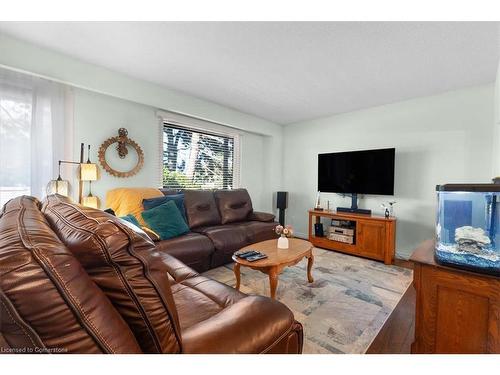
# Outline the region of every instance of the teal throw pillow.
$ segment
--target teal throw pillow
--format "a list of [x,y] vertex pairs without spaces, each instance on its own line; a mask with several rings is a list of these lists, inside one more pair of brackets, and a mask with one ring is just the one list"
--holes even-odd
[[158,206],[142,212],[142,216],[148,227],[158,234],[162,240],[173,238],[189,232],[189,229],[182,216],[182,215],[174,201],[169,201]]
[[142,203],[143,203],[144,210],[148,210],[152,208],[156,207],[167,202],[171,200],[175,202],[183,217],[185,222],[187,223],[187,220],[185,212],[184,199],[184,194],[179,194],[167,195],[165,196],[146,199],[143,199]]
[[137,219],[134,215],[130,214],[125,216],[120,217],[120,219],[124,220],[138,227],[139,228],[141,228],[141,226]]

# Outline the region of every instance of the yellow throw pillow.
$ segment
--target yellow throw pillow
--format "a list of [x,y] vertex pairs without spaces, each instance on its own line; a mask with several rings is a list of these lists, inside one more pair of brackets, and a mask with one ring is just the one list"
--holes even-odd
[[117,188],[107,192],[106,197],[106,207],[113,209],[116,216],[120,217],[125,216],[130,214],[134,215],[142,226],[147,226],[140,214],[144,211],[142,203],[143,199],[159,197],[163,196],[163,194],[159,189],[153,188]]

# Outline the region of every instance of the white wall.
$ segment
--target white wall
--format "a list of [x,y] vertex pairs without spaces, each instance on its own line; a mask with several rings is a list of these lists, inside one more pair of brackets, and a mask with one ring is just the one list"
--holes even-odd
[[[74,89],[74,123],[75,127],[74,142],[74,161],[79,159],[80,142],[91,145],[91,160],[97,163],[97,154],[98,148],[103,141],[109,137],[116,136],[118,128],[123,127],[127,128],[130,137],[140,145],[144,153],[145,159],[145,165],[137,175],[127,178],[118,178],[110,175],[101,169],[101,177],[93,186],[93,194],[99,196],[103,205],[106,191],[116,187],[156,187],[161,177],[159,170],[160,151],[159,142],[159,124],[155,108],[80,89]],[[242,131],[238,131],[240,139],[241,155],[240,163],[241,167],[241,186],[247,188],[252,198],[255,209],[271,211],[271,198],[272,193],[268,187],[261,182],[265,180],[265,143],[267,137]],[[112,165],[125,167],[112,146],[108,150]],[[130,166],[135,165],[134,153],[130,153]]]
[[[284,140],[284,175],[283,186],[290,192],[287,222],[303,235],[307,233],[307,212],[314,204],[317,187],[317,153],[392,147],[396,148],[395,192],[397,224],[397,253],[399,257],[407,258],[419,242],[434,236],[436,192],[435,184],[459,182],[490,182],[492,166],[492,143],[494,115],[494,85],[488,85],[450,92],[436,96],[421,98],[286,126]],[[360,207],[372,209],[376,213],[382,214],[381,203],[391,198],[381,196],[365,196],[360,202]],[[333,194],[321,194],[325,207],[327,199],[331,201],[331,207],[350,206],[350,199]]]

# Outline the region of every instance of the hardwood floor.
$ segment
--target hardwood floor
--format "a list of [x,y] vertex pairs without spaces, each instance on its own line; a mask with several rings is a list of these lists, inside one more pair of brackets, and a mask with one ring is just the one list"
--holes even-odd
[[[400,301],[382,328],[379,333],[366,352],[368,354],[409,354],[412,343],[414,339],[415,319],[415,314],[416,292],[412,284],[405,293]],[[395,264],[402,267],[413,268],[413,263],[401,260],[396,260]]]
[[396,258],[394,261],[394,265],[401,267],[410,269],[414,269],[414,263],[408,260],[398,259]]

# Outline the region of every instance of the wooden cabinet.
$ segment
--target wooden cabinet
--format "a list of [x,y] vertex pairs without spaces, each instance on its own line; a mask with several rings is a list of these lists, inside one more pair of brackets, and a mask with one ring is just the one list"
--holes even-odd
[[360,220],[357,224],[356,232],[357,236],[357,240],[356,242],[359,254],[366,257],[383,260],[383,253],[386,227],[385,222]]
[[[309,240],[314,246],[360,256],[372,259],[383,261],[387,264],[391,264],[394,260],[395,244],[395,231],[396,219],[392,217],[387,218],[379,216],[355,214],[341,213],[330,211],[323,211],[309,210]],[[355,228],[355,244],[349,244],[331,240],[326,237],[318,237],[314,236],[314,232],[313,225],[320,222],[322,217],[324,218],[338,220],[348,220],[354,222]]]
[[411,260],[415,263],[414,274],[414,285],[417,293],[415,331],[415,340],[412,346],[412,353],[500,353],[500,278],[439,265],[434,261],[434,240],[425,242],[414,251]]

